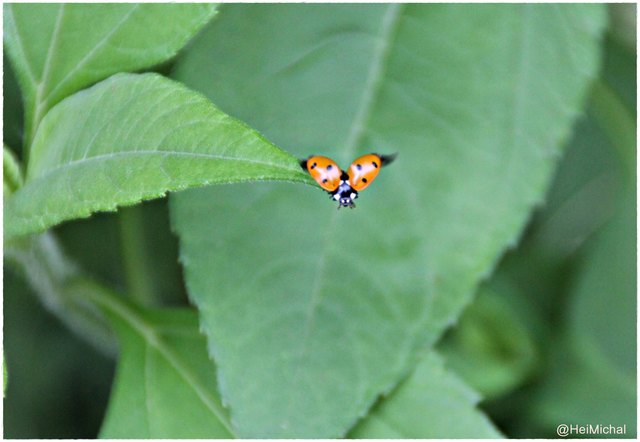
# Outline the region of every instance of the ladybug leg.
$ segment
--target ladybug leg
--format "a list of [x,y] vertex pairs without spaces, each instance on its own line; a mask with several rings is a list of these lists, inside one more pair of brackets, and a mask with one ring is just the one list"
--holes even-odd
[[348,205],[344,205],[340,203],[337,208],[339,210],[342,206],[351,208],[349,209],[354,209],[356,207],[354,202],[352,201],[350,201]]

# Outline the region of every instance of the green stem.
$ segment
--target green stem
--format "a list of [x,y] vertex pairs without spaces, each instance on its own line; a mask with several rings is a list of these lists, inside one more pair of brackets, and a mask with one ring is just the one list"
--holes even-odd
[[145,227],[143,209],[139,206],[134,206],[120,209],[119,218],[123,264],[128,292],[132,298],[142,305],[148,306],[153,305],[156,300],[155,289],[152,278],[153,273],[145,241]]
[[7,262],[15,266],[22,274],[47,309],[60,318],[65,325],[106,354],[114,355],[116,351],[115,340],[99,310],[83,296],[81,296],[72,289],[74,282],[80,278],[84,278],[78,268],[65,256],[54,235],[50,231],[42,234],[5,242],[4,254]]
[[125,321],[129,326],[135,330],[149,342],[157,342],[156,334],[152,325],[147,323],[142,316],[138,313],[115,293],[91,279],[86,277],[81,277],[74,280],[70,286],[78,293],[83,293],[83,297],[89,300],[103,311],[111,313]]

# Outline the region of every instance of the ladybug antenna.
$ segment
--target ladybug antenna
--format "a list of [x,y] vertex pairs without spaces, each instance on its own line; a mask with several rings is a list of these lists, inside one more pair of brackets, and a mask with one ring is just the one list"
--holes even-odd
[[389,155],[378,155],[381,161],[381,166],[385,166],[390,164],[395,160],[398,155],[398,153],[397,152]]

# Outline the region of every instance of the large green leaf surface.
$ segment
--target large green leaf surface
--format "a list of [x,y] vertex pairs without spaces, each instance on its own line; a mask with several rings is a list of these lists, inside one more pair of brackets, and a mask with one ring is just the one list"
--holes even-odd
[[119,74],[69,98],[50,111],[43,121],[32,146],[25,185],[5,202],[5,237],[30,233],[47,228],[65,220],[88,216],[95,211],[115,210],[117,206],[131,204],[191,186],[252,180],[276,179],[307,182],[309,178],[303,174],[294,158],[276,147],[250,128],[215,108],[207,99],[177,83],[155,74]]
[[165,310],[144,310],[127,303],[115,294],[79,281],[75,288],[80,291],[86,289],[87,298],[96,303],[106,315],[116,334],[120,345],[119,361],[109,406],[100,434],[104,438],[230,438],[229,420],[217,394],[214,367],[207,354],[205,337],[198,331],[197,316],[190,310],[169,309]]
[[403,381],[393,394],[372,409],[371,413],[349,433],[349,438],[380,439],[474,438],[498,438],[503,437],[484,415],[474,408],[480,397],[445,368],[440,357],[432,352],[419,363],[414,372],[407,380]]
[[342,437],[382,393],[389,391],[412,368],[420,349],[432,344],[467,304],[478,281],[489,273],[503,249],[515,242],[532,208],[540,202],[591,78],[598,69],[599,37],[606,18],[600,5],[393,5],[306,5],[230,6],[223,8],[224,20],[212,23],[178,63],[174,76],[206,94],[226,111],[247,121],[281,146],[303,157],[313,153],[333,156],[344,168],[358,155],[373,151],[383,153],[399,152],[399,158],[359,197],[357,210],[339,210],[318,189],[282,184],[229,186],[187,192],[172,196],[172,217],[181,241],[181,253],[189,294],[200,310],[201,322],[217,365],[220,389],[240,437]]
[[216,5],[162,4],[6,4],[4,8],[5,45],[17,72],[23,92],[27,118],[26,136],[29,142],[33,139],[37,126],[48,110],[62,99],[87,86],[118,72],[139,70],[169,59],[214,15]]

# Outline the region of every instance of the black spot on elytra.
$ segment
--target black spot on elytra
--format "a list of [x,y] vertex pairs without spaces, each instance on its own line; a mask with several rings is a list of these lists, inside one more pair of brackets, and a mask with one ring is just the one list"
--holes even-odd
[[329,171],[333,169],[333,166],[332,165],[328,165],[327,167],[327,171]]
[[314,169],[317,165],[318,164],[314,162],[311,167],[311,169]]
[[363,167],[359,164],[356,165],[357,170],[361,170],[362,168]]
[[378,168],[378,164],[374,161],[372,161],[372,166],[373,164],[374,168]]
[[327,183],[328,181],[326,178],[322,180],[323,183]]
[[362,182],[365,183],[369,182],[368,181],[366,178],[362,178]]

